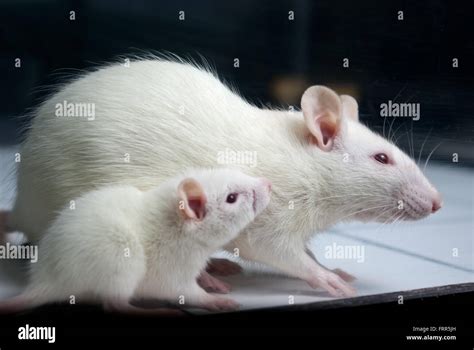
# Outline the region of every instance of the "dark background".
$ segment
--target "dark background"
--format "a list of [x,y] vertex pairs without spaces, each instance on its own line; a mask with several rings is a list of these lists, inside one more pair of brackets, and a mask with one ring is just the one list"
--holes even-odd
[[[421,120],[412,122],[410,118],[397,118],[394,122],[400,145],[408,150],[413,146],[416,158],[426,136],[427,141],[423,151],[425,156],[442,140],[432,159],[449,163],[454,152],[459,153],[459,164],[474,165],[473,142],[474,76],[474,41],[471,23],[474,12],[466,4],[449,1],[361,1],[309,0],[289,1],[277,0],[199,1],[185,0],[163,1],[106,1],[0,0],[0,143],[18,143],[20,138],[19,128],[22,118],[18,118],[39,102],[51,90],[48,86],[65,80],[79,69],[90,68],[114,59],[119,55],[142,53],[151,50],[159,52],[167,51],[199,60],[201,54],[215,67],[222,78],[236,86],[243,96],[254,102],[278,106],[291,104],[299,107],[299,99],[306,86],[317,84],[328,85],[341,93],[351,93],[358,99],[362,121],[379,132],[383,132],[383,119],[380,115],[380,104],[388,101],[421,103]],[[350,58],[350,68],[343,68],[343,58]],[[459,68],[452,68],[452,58],[459,58]],[[21,58],[22,68],[15,68],[15,58]],[[240,68],[233,68],[234,58],[240,58]],[[185,10],[185,21],[180,21],[177,14]],[[288,20],[288,11],[294,11],[295,21]],[[398,11],[403,11],[404,21],[398,21]],[[70,11],[75,11],[76,20],[69,20]],[[384,127],[388,132],[390,119]]]
[[[403,304],[398,304],[397,299],[400,292],[385,294],[386,301],[376,304],[363,303],[350,307],[337,307],[333,301],[327,302],[331,307],[321,307],[322,303],[289,306],[232,313],[171,318],[140,318],[121,315],[105,314],[97,307],[76,306],[48,307],[48,313],[41,309],[23,315],[9,316],[0,316],[0,342],[2,348],[15,349],[21,346],[25,348],[36,348],[47,343],[46,349],[56,348],[63,349],[67,346],[90,348],[102,339],[111,349],[121,348],[132,349],[144,347],[137,346],[137,337],[143,342],[150,340],[158,342],[153,348],[159,348],[164,341],[162,337],[173,336],[180,338],[170,346],[178,347],[184,343],[188,336],[200,336],[190,345],[195,346],[203,341],[203,336],[213,337],[210,343],[219,346],[235,345],[244,336],[265,336],[268,347],[268,341],[276,340],[281,347],[282,337],[299,336],[297,346],[304,346],[302,337],[315,337],[332,349],[367,349],[367,345],[375,344],[374,348],[421,349],[471,349],[474,342],[474,329],[471,309],[474,305],[474,294],[471,283],[466,291],[413,299],[407,298]],[[56,326],[56,344],[50,344],[43,341],[18,341],[18,327],[31,326]],[[413,331],[413,326],[456,327],[456,332],[431,332],[430,335],[455,335],[457,340],[432,341],[408,341],[406,335],[422,335]],[[237,345],[245,349],[250,347],[246,338],[245,343]],[[232,336],[231,343],[227,340],[221,340],[220,336]],[[315,349],[322,348],[316,342]],[[339,347],[340,342],[348,346]],[[366,299],[373,296],[357,298]]]

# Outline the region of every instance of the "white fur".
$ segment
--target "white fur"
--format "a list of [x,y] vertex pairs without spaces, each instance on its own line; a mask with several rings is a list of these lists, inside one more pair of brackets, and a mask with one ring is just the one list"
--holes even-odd
[[[270,194],[266,180],[256,179],[234,170],[221,169],[217,170],[194,170],[165,182],[157,188],[143,192],[131,186],[110,186],[87,193],[75,201],[75,209],[64,208],[39,242],[39,261],[31,266],[29,286],[22,297],[26,304],[31,306],[49,302],[68,302],[73,295],[76,303],[100,301],[105,304],[124,305],[133,297],[137,299],[150,298],[168,300],[177,304],[182,295],[186,306],[191,305],[212,309],[236,306],[232,301],[207,294],[197,283],[196,279],[212,253],[230,241],[269,204]],[[191,177],[200,183],[207,198],[205,214],[202,220],[186,219],[180,214],[178,188],[180,181]],[[229,193],[238,193],[237,202],[230,204],[225,201]],[[256,195],[254,208],[253,190]]]
[[[39,107],[22,149],[22,160],[19,173],[19,192],[13,215],[13,225],[34,240],[39,238],[60,207],[79,195],[100,185],[123,184],[149,189],[189,166],[217,167],[217,153],[226,149],[257,152],[258,167],[239,166],[249,174],[268,177],[273,183],[274,195],[268,209],[233,242],[228,245],[228,249],[238,248],[242,257],[272,265],[291,275],[306,279],[312,286],[323,283],[314,279],[322,270],[305,254],[306,244],[313,234],[345,219],[376,219],[382,212],[375,210],[357,215],[352,213],[372,206],[395,205],[401,194],[412,202],[406,209],[406,216],[420,217],[426,214],[408,214],[420,206],[408,189],[418,186],[422,198],[432,190],[428,182],[410,159],[393,145],[350,118],[343,118],[341,132],[334,141],[334,149],[329,152],[322,151],[309,141],[309,132],[301,112],[292,112],[261,109],[251,105],[225,86],[213,75],[192,65],[158,59],[132,61],[129,67],[113,65],[87,75],[66,86]],[[96,120],[57,118],[53,113],[55,104],[64,101],[84,103],[96,103]],[[400,165],[385,168],[370,157],[379,151],[390,152]],[[130,163],[122,161],[126,153],[130,155]],[[350,162],[343,162],[344,153],[349,154]],[[393,211],[380,216],[384,221]]]

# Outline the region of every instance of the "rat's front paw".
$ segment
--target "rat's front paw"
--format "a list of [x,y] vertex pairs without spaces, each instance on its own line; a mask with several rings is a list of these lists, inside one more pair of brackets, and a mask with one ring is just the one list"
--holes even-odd
[[354,281],[355,279],[356,281],[356,277],[338,268],[330,270],[333,272],[343,279],[345,282],[349,282],[349,283]]
[[336,297],[352,297],[356,296],[356,289],[349,285],[339,273],[343,272],[345,274],[344,277],[354,277],[348,274],[339,269],[336,273],[325,269],[318,271],[316,275],[312,276],[308,282],[312,288],[322,288],[327,291],[328,291],[331,296]]
[[212,292],[224,294],[229,293],[231,289],[230,285],[214,277],[204,270],[197,279],[197,283],[205,290],[208,292]]

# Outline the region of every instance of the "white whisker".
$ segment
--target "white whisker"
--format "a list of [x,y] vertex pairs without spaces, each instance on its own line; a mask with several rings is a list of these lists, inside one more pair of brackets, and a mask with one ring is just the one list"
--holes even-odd
[[423,172],[425,172],[426,167],[432,155],[436,150],[443,142],[442,140],[437,146],[435,146],[428,156],[426,160],[423,168]]
[[389,204],[391,205],[384,205],[368,208],[360,210],[344,216],[339,218],[339,220],[341,220],[350,216],[363,212],[376,209],[381,208],[391,207],[393,205]]
[[408,152],[411,158],[413,158],[412,152],[412,148],[411,139],[410,130],[407,128],[409,127],[405,127],[407,131],[406,131],[408,146]]
[[[400,213],[396,212],[390,216],[380,225],[376,228],[376,232],[380,230],[381,228],[389,223],[391,219],[395,217],[395,216],[399,214]],[[391,208],[393,207],[389,208],[390,210],[394,208]]]
[[398,136],[395,142],[393,142],[393,140],[396,134],[400,128],[401,127],[406,124],[402,123],[395,129],[395,131],[393,133],[392,137],[390,139],[391,142],[395,144],[396,144],[397,140],[398,142],[399,137]]
[[399,221],[403,216],[403,210],[398,217],[396,217],[394,221],[390,223],[391,231],[389,232],[393,232],[394,228],[395,228],[397,223],[399,224],[401,222]]
[[397,118],[393,117],[393,119],[390,124],[389,130],[387,136],[388,139],[390,136],[391,131],[395,121]]
[[334,198],[339,198],[356,197],[365,197],[382,198],[386,198],[388,197],[383,195],[365,194],[359,194],[355,193],[353,194],[349,194],[333,196],[325,197],[321,198],[317,198],[318,201]]
[[405,84],[396,96],[394,97],[393,102],[397,101],[396,100],[405,89],[407,87],[407,83],[405,83]]
[[425,144],[433,129],[433,127],[431,127],[426,137],[425,138],[423,143],[422,144],[419,155],[417,163],[418,167],[419,165],[419,164],[421,157],[422,152]]
[[387,213],[391,210],[392,210],[392,208],[388,208],[386,209],[381,213],[374,218],[373,217],[373,221],[375,221],[381,216]]

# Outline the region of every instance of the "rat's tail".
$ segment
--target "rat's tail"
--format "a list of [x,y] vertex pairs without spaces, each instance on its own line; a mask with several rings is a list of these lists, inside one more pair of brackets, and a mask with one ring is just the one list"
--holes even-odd
[[21,294],[6,300],[0,301],[0,314],[10,314],[19,312],[24,311],[30,308],[30,299],[26,298],[28,297],[23,294]]
[[44,304],[48,302],[48,299],[40,296],[39,294],[32,290],[28,290],[20,294],[9,299],[4,300],[0,300],[0,315],[5,314],[11,314],[20,312],[28,310]]

